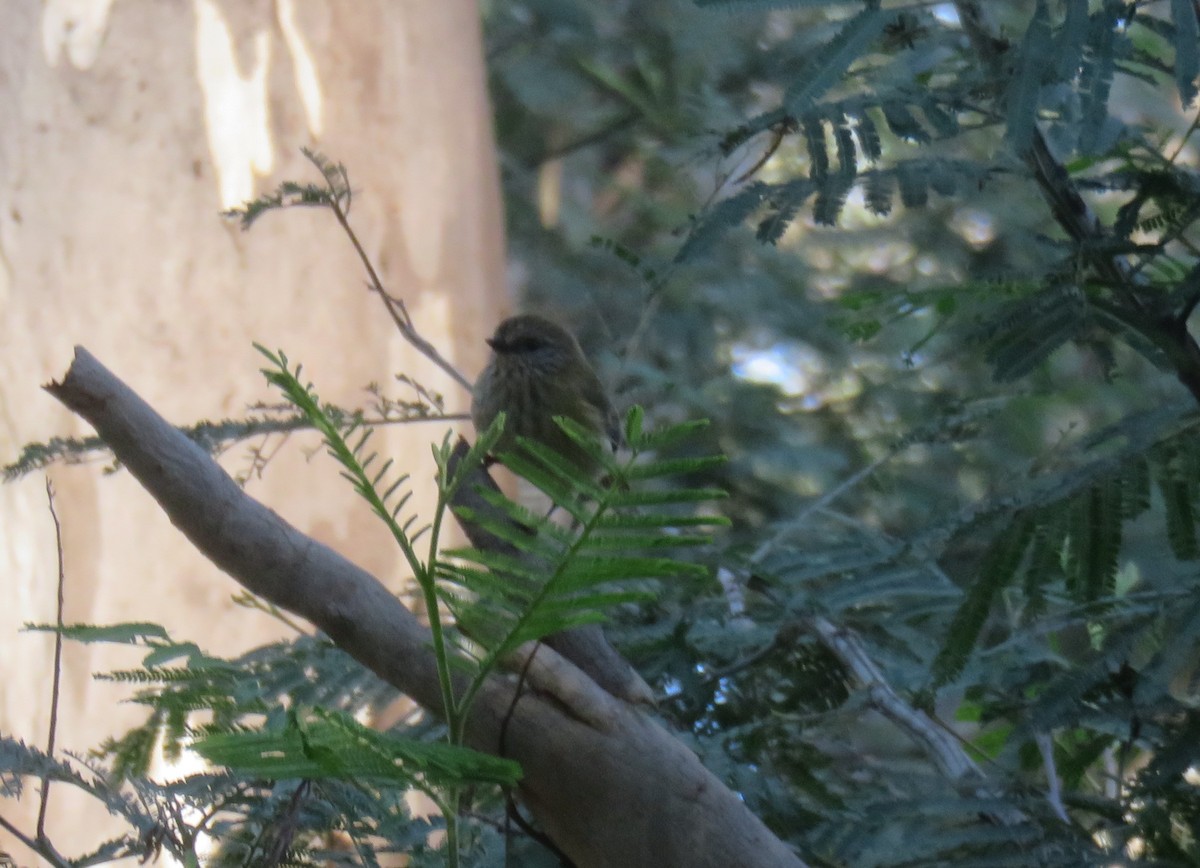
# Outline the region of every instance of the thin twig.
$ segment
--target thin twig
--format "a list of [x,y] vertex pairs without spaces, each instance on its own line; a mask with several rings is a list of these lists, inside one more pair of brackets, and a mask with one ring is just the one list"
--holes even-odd
[[299,785],[293,793],[283,814],[276,823],[277,832],[270,848],[265,854],[265,860],[259,864],[270,867],[281,864],[292,845],[299,825],[298,816],[301,808],[313,784],[306,778]]
[[1046,798],[1056,816],[1065,823],[1069,823],[1070,819],[1062,800],[1061,787],[1056,768],[1054,757],[1053,742],[1048,734],[1040,732],[1034,738],[1041,754],[1046,774],[1048,787]]
[[372,263],[348,221],[348,209],[342,206],[343,193],[330,181],[323,160],[319,155],[305,151],[305,155],[322,173],[330,193],[329,207],[353,246],[369,277],[368,288],[380,296],[389,315],[402,335],[407,341],[468,391],[472,390],[472,383],[460,372],[428,341],[419,334],[404,302],[388,293]]
[[665,280],[651,287],[636,324],[621,353],[622,366],[627,365],[630,359],[635,357],[640,350],[640,345],[653,319],[662,300],[665,284]]
[[[50,442],[26,444],[17,460],[0,468],[0,478],[11,481],[61,460],[64,464],[77,464],[101,460],[101,453],[112,453],[101,438],[93,436],[78,438],[53,438]],[[225,449],[229,445],[258,436],[314,429],[311,423],[299,416],[275,420],[263,419],[240,422],[215,422],[204,421],[188,426],[180,426],[179,430],[211,453]],[[471,417],[465,413],[444,413],[398,418],[364,417],[361,421],[364,426],[375,427],[416,423],[465,421]]]
[[781,649],[785,644],[785,631],[789,640],[794,638],[796,622],[791,622],[778,631],[772,640],[759,649],[723,667],[710,669],[702,683],[706,687],[713,686],[723,680],[748,669],[752,667]]
[[71,868],[71,863],[51,848],[47,842],[39,842],[21,832],[18,828],[0,815],[0,827],[9,832],[14,838],[57,868]]
[[1175,151],[1166,160],[1168,165],[1174,165],[1176,161],[1184,149],[1188,140],[1195,131],[1200,128],[1200,111],[1197,111],[1196,115],[1188,129],[1181,138]]
[[749,559],[749,564],[758,565],[769,554],[789,535],[804,525],[807,520],[815,513],[824,510],[843,495],[873,474],[882,466],[905,450],[910,444],[905,443],[902,447],[889,449],[886,453],[851,475],[817,499],[806,506],[796,515],[759,546]]
[[551,160],[563,158],[577,151],[598,143],[613,134],[631,126],[640,119],[640,115],[636,111],[631,111],[617,116],[596,129],[564,144],[548,148],[531,162],[537,164]]
[[[49,511],[55,527],[58,572],[55,645],[52,681],[52,697],[49,720],[46,754],[50,759],[54,757],[61,681],[61,661],[62,657],[65,595],[65,572],[61,525],[55,509],[53,485],[47,476],[45,483]],[[45,831],[50,785],[50,774],[43,775],[36,829],[36,838],[39,843],[49,843]]]

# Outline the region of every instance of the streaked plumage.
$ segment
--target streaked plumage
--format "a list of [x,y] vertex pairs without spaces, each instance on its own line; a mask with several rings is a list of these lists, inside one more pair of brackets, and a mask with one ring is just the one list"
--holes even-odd
[[517,436],[539,441],[589,471],[595,472],[594,461],[552,421],[554,416],[566,416],[606,438],[616,447],[621,439],[619,419],[600,381],[573,335],[560,325],[537,315],[525,314],[512,317],[502,322],[487,342],[493,351],[492,359],[477,380],[473,390],[472,417],[477,431],[485,430],[502,410],[506,415],[505,432],[495,451],[502,452],[512,450]]

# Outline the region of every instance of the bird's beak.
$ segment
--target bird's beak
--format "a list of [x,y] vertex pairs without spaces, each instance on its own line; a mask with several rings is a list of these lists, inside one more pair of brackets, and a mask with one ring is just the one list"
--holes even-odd
[[485,339],[485,343],[491,348],[495,351],[497,348],[497,343],[495,337],[490,337]]

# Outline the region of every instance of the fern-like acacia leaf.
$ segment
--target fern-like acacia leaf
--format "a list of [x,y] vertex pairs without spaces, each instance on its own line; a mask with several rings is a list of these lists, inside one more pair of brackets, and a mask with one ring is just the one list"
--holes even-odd
[[1041,87],[1051,44],[1051,31],[1048,8],[1044,0],[1038,0],[1033,17],[1023,37],[1018,57],[1018,66],[1010,82],[1006,100],[1007,110],[1007,139],[1018,154],[1022,154],[1029,148],[1033,134]]
[[1200,24],[1197,17],[1199,13],[1193,0],[1171,0],[1171,7],[1174,26],[1174,45],[1175,49],[1174,68],[1176,82],[1182,104],[1186,108],[1190,106],[1197,96],[1197,78],[1200,74]]
[[1020,514],[994,542],[985,556],[978,578],[970,588],[955,614],[943,645],[932,666],[935,683],[941,685],[953,680],[962,670],[977,640],[993,602],[1002,589],[1012,583],[1033,538],[1035,524],[1029,514]]
[[783,102],[786,110],[798,115],[808,110],[820,96],[829,90],[845,72],[853,62],[862,56],[870,45],[878,36],[891,17],[883,12],[877,2],[872,2],[857,15],[846,23],[834,38],[827,43],[803,69],[796,79],[785,91]]

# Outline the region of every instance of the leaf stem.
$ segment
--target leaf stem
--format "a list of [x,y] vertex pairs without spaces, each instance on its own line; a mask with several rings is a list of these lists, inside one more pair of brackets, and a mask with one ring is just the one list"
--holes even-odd
[[[65,570],[61,526],[54,504],[54,488],[48,477],[45,483],[48,506],[55,528],[58,572],[55,643],[52,682],[52,692],[46,752],[49,757],[54,757],[61,685],[61,679],[65,594]],[[49,773],[43,776],[36,827],[36,839],[40,845],[48,843],[45,828],[49,797],[50,777]]]

